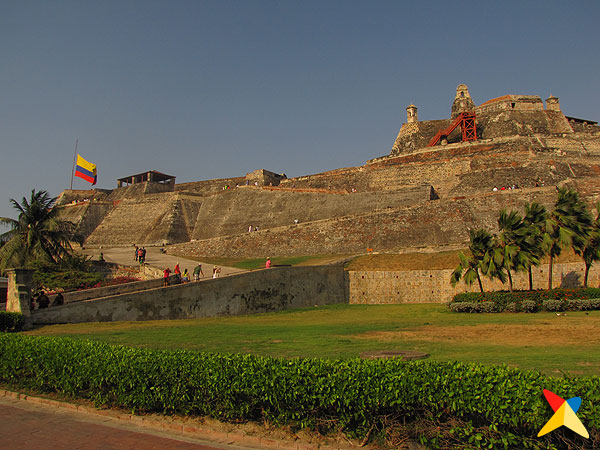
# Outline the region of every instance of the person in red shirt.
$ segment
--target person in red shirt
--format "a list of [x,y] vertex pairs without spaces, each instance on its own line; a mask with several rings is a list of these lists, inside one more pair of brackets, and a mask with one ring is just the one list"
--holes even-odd
[[265,266],[268,270],[271,266],[271,262],[270,257],[268,257],[266,262]]
[[170,268],[167,267],[164,271],[163,274],[163,286],[167,286],[169,285],[169,281],[170,273],[171,273]]
[[179,264],[179,262],[177,262],[174,268],[174,274],[177,275],[178,279],[178,281],[181,281],[181,272]]

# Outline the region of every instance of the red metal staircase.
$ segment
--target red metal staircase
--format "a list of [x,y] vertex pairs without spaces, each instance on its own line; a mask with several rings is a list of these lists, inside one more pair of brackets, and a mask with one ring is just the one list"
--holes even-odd
[[448,128],[440,130],[429,142],[427,146],[434,146],[443,138],[447,138],[460,124],[462,132],[462,141],[472,141],[477,139],[476,126],[475,120],[476,116],[474,112],[462,112]]

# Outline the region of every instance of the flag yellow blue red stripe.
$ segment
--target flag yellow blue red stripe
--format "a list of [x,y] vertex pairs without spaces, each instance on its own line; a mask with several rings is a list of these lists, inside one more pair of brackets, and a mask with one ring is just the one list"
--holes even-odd
[[96,165],[90,163],[83,158],[78,154],[77,157],[77,162],[76,166],[75,175],[95,185],[97,180],[97,176]]

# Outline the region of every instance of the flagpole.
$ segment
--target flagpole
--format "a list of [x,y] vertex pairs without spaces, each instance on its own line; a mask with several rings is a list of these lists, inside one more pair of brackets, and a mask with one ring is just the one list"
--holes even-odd
[[76,139],[75,148],[74,158],[73,161],[72,174],[70,188],[72,191],[74,172],[75,164],[77,152],[78,139]]

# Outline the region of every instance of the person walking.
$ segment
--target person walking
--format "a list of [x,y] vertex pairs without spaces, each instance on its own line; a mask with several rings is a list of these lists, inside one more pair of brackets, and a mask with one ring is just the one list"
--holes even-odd
[[167,267],[164,271],[163,274],[163,285],[164,287],[169,286],[169,282],[170,272],[171,274],[170,268]]
[[199,277],[201,273],[203,278],[204,278],[204,274],[203,273],[201,264],[197,264],[193,272],[194,277],[194,281],[199,281]]
[[178,261],[176,265],[175,263],[175,269],[173,270],[173,274],[177,275],[177,280],[180,281],[181,281],[181,269],[179,267],[179,263]]
[[271,260],[269,256],[266,261],[265,268],[267,269],[271,268]]

